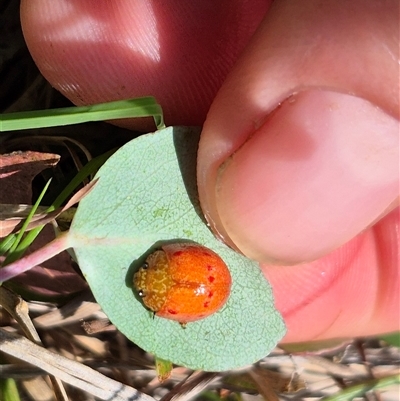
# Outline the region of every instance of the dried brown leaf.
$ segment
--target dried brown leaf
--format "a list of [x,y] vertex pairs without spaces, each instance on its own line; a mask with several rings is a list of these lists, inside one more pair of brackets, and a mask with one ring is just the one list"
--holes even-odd
[[34,177],[43,170],[56,165],[61,157],[55,154],[27,151],[25,152],[15,152],[8,154],[0,155],[0,203],[7,204],[27,204],[31,203],[32,192],[31,189],[31,183]]

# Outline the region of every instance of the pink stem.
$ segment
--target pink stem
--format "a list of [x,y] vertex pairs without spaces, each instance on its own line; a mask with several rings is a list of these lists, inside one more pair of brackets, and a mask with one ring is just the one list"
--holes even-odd
[[29,270],[38,265],[51,258],[70,247],[68,239],[68,232],[67,232],[60,235],[52,241],[43,247],[28,255],[0,269],[0,282],[6,281],[12,278]]

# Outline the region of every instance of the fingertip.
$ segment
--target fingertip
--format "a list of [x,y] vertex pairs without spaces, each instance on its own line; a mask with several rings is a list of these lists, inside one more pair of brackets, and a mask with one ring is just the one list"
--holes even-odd
[[216,181],[214,214],[219,217],[215,222],[218,231],[246,255],[259,261],[274,263],[294,264],[317,259],[344,244],[393,208],[398,195],[398,121],[365,100],[338,93],[322,91],[309,91],[297,95],[283,104],[247,142],[218,169]]
[[[230,69],[256,29],[268,8],[269,1],[255,0],[250,8],[247,1],[237,0],[183,2],[178,0],[126,2],[95,2],[91,0],[22,0],[21,5],[21,22],[28,47],[43,76],[58,90],[77,105],[84,105],[145,96],[154,96],[163,108],[164,118],[167,125],[202,125],[211,102]],[[131,120],[125,126],[135,129],[137,120]],[[154,123],[141,128],[154,131]]]

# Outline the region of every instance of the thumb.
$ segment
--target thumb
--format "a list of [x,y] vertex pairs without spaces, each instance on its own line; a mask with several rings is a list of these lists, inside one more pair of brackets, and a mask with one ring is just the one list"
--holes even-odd
[[[379,7],[360,1],[343,4],[337,1],[300,3],[285,1],[274,2],[265,20],[245,53],[217,95],[205,123],[199,150],[198,172],[199,192],[204,212],[214,229],[227,241],[247,255],[257,260],[271,263],[290,264],[314,260],[346,243],[396,206],[398,195],[398,121],[395,115],[399,107],[393,89],[398,87],[398,60],[392,56],[398,53],[398,44],[394,43],[388,27],[396,24],[396,12],[387,6]],[[368,72],[360,72],[360,64],[368,62]],[[380,32],[379,41],[375,32]]]
[[336,250],[315,261],[295,266],[281,266],[261,265],[263,272],[272,286],[276,306],[283,316],[287,329],[287,333],[282,342],[298,342],[368,336],[397,331],[400,327],[399,260],[399,209],[395,209],[376,224]]

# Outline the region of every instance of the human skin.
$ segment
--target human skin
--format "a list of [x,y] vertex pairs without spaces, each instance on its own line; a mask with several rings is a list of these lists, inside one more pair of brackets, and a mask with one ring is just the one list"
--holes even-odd
[[22,0],[21,18],[28,47],[45,77],[77,105],[150,94],[155,95],[164,107],[168,124],[204,124],[198,154],[198,187],[203,210],[214,231],[231,246],[257,260],[273,288],[277,308],[281,311],[288,329],[284,343],[371,335],[399,330],[399,71],[399,5],[397,1],[339,0],[276,0],[268,10],[269,2],[231,0],[216,10],[206,2],[165,1],[161,8],[151,1],[121,3],[117,8],[100,7],[96,1]]

